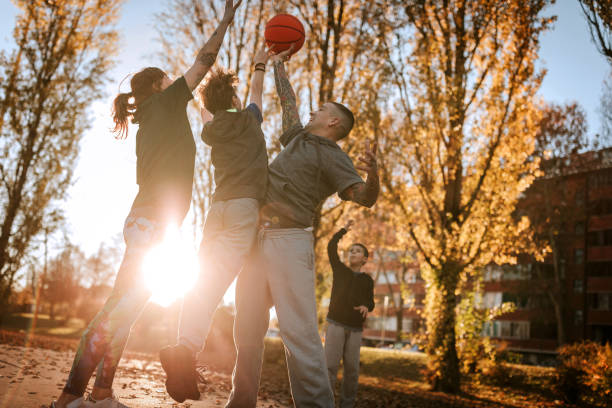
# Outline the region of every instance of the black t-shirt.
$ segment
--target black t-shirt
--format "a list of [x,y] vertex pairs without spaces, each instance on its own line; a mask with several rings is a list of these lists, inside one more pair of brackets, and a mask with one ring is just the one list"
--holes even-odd
[[267,184],[268,160],[265,139],[261,127],[263,119],[261,112],[256,104],[252,103],[245,109],[241,111],[222,111],[215,114],[213,120],[205,124],[202,133],[202,140],[212,148],[211,157],[214,168],[215,190],[212,201],[222,201],[240,198],[253,198],[263,202]]
[[352,271],[350,268],[340,261],[337,250],[338,242],[346,233],[346,229],[343,228],[333,236],[328,245],[328,254],[333,273],[333,281],[329,308],[327,318],[333,321],[357,330],[361,330],[365,320],[359,311],[353,308],[357,306],[366,306],[370,312],[374,309],[373,290],[373,281],[371,277],[365,273],[357,272]]
[[137,174],[139,190],[131,209],[138,209],[146,214],[164,222],[173,221],[180,225],[188,211],[191,199],[196,149],[186,111],[187,104],[193,97],[184,77],[180,77],[162,92],[154,94],[140,104],[133,120],[139,125],[136,138]]

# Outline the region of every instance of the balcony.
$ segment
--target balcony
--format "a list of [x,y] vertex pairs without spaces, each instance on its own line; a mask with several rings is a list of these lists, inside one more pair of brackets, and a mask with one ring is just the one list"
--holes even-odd
[[612,276],[607,276],[603,277],[587,277],[587,293],[604,292],[612,292]]
[[592,247],[588,248],[588,253],[587,258],[589,262],[606,261],[612,261],[612,246],[599,246],[597,247]]
[[593,216],[589,217],[588,231],[612,229],[612,213],[607,215],[601,215]]

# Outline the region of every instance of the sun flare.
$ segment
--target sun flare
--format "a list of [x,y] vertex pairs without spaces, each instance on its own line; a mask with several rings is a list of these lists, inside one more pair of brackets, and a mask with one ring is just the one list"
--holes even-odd
[[190,242],[182,237],[176,226],[171,226],[167,230],[161,244],[152,248],[146,256],[143,263],[143,276],[146,287],[152,292],[151,301],[165,307],[170,305],[177,299],[181,297],[194,285],[198,275],[199,265],[195,251]]

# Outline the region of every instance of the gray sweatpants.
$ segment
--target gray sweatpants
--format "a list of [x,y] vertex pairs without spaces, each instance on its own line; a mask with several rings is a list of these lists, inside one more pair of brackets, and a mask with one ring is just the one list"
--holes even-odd
[[330,383],[333,391],[336,380],[341,358],[343,361],[343,377],[340,402],[340,408],[350,408],[354,407],[358,385],[361,339],[362,341],[362,332],[349,329],[333,323],[329,322],[326,333],[325,342],[325,351],[328,369]]
[[236,315],[234,329],[237,357],[232,380],[232,390],[226,407],[243,408],[256,406],[264,347],[264,339],[269,323],[269,308],[275,306],[279,324],[280,334],[284,344],[292,396],[296,407],[334,408],[334,401],[328,378],[324,352],[318,332],[315,295],[313,236],[311,232],[300,229],[267,229],[261,231],[251,258],[244,267],[238,278],[236,292]]
[[199,251],[200,273],[197,282],[185,297],[181,314],[178,343],[186,346],[195,353],[201,350],[208,334],[214,313],[224,294],[241,269],[253,245],[257,232],[259,204],[257,200],[250,198],[240,198],[231,200],[214,202],[207,214],[203,232],[203,236]]

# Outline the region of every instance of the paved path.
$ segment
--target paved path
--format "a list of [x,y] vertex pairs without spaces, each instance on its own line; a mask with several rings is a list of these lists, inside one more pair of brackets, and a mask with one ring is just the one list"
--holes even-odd
[[[38,348],[27,348],[0,343],[0,408],[38,408],[47,407],[51,400],[59,395],[67,377],[74,354],[72,351],[56,351]],[[163,372],[158,361],[153,359],[151,355],[127,353],[121,362],[115,380],[115,392],[123,403],[134,408],[164,407],[183,408],[223,407],[230,390],[230,379],[228,375],[211,372],[206,374],[207,383],[202,385],[203,396],[201,401],[191,401],[180,404],[176,403],[165,393]],[[270,399],[259,400],[257,407],[265,408],[284,408],[289,406]]]

